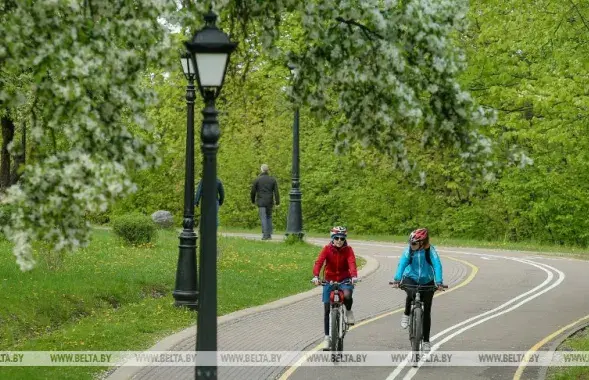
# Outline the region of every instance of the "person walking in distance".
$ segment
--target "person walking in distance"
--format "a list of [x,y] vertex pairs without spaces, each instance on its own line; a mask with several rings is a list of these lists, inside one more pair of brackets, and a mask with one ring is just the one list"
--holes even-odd
[[[217,189],[216,202],[216,220],[217,228],[219,225],[219,219],[218,215],[219,211],[219,207],[223,205],[225,194],[224,187],[222,182],[218,177],[216,180]],[[195,196],[195,207],[198,207],[202,197],[202,178],[198,184]]]
[[259,207],[259,216],[261,221],[262,231],[262,240],[271,240],[271,236],[273,231],[272,222],[272,211],[274,205],[278,206],[280,202],[278,185],[276,180],[273,176],[269,175],[269,168],[267,164],[261,164],[261,173],[254,181],[251,188],[251,202]]

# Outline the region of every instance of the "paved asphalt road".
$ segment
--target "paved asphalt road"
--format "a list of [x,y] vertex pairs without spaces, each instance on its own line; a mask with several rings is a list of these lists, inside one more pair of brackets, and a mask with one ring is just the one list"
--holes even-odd
[[[552,333],[589,314],[589,297],[585,297],[589,272],[589,262],[513,251],[437,247],[443,261],[444,279],[452,291],[437,294],[433,304],[431,340],[434,351],[467,351],[474,350],[497,351],[526,351]],[[350,241],[357,254],[377,259],[380,267],[355,288],[354,310],[358,324],[346,334],[345,349],[351,351],[405,351],[410,349],[407,332],[400,327],[400,309],[404,302],[404,292],[389,288],[388,283],[396,267],[404,245],[390,243]],[[317,296],[279,309],[267,311],[219,326],[219,350],[315,350],[322,339],[322,306]],[[289,368],[267,367],[219,367],[219,379],[335,379],[339,380],[354,379],[513,379],[518,367],[428,367],[414,368],[408,365],[385,367],[293,367]],[[194,369],[187,367],[146,367],[139,370],[132,379],[194,379]],[[521,375],[521,379],[537,379],[542,367],[526,367]],[[194,350],[193,337],[169,348],[173,350]],[[312,243],[324,245],[327,239],[307,239]]]
[[[439,248],[446,273],[457,264],[456,259],[467,262],[476,267],[476,273],[468,283],[454,291],[442,294],[434,299],[431,343],[435,349],[442,351],[468,351],[473,350],[496,351],[526,351],[551,333],[589,314],[589,297],[585,296],[589,271],[589,262],[563,258],[547,257],[520,252],[454,248],[450,249]],[[283,375],[281,379],[388,379],[513,379],[518,367],[429,367],[413,368],[409,364],[393,367],[300,367]],[[400,312],[352,329],[346,337],[345,348],[351,351],[401,351],[410,350],[407,331],[400,328]],[[384,267],[396,266],[399,258],[377,253],[384,249],[390,253],[393,246],[400,250],[403,246],[383,243],[358,243],[354,245],[365,255],[365,249],[374,249],[373,256],[379,260]],[[538,379],[541,367],[526,367],[521,375],[521,379]],[[372,297],[364,294],[379,293],[379,289],[364,289],[357,287],[358,309],[364,297]],[[397,304],[401,304],[404,294],[393,294]],[[460,284],[464,279],[450,281],[450,286]]]

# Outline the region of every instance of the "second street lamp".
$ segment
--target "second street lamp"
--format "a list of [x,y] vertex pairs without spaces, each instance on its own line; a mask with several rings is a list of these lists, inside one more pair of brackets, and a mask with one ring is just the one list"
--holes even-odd
[[194,231],[194,204],[193,200],[194,194],[194,109],[195,91],[194,82],[196,74],[192,60],[189,54],[185,53],[181,58],[182,68],[188,82],[186,93],[187,111],[187,124],[185,169],[184,202],[183,229],[179,237],[180,242],[179,247],[179,255],[177,268],[175,289],[173,293],[176,306],[185,306],[193,310],[197,310],[198,304],[197,275],[196,252],[196,243],[197,237]]
[[193,63],[196,68],[198,86],[205,103],[201,133],[201,146],[203,157],[202,201],[200,229],[201,244],[200,248],[199,289],[199,311],[197,319],[197,328],[196,351],[210,351],[212,355],[208,356],[209,360],[204,366],[197,366],[195,375],[195,379],[217,379],[217,369],[215,352],[217,348],[217,235],[216,215],[217,163],[216,158],[220,133],[215,105],[215,100],[218,96],[223,85],[230,55],[235,49],[237,44],[230,41],[228,36],[215,26],[217,15],[210,10],[205,16],[205,27],[197,32],[191,41],[185,43],[192,56]]
[[[299,161],[299,109],[297,105],[294,112],[293,133],[292,162],[292,179],[291,190],[289,194],[290,200],[287,221],[286,235],[292,235],[299,239],[303,239],[302,210],[302,194],[300,190]],[[293,76],[296,75],[296,67],[290,63],[288,66]]]

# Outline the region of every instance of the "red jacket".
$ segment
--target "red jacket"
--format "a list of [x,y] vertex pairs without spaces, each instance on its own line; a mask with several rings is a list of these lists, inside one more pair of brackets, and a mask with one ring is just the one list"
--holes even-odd
[[356,258],[352,247],[346,245],[338,249],[330,243],[323,248],[316,261],[313,270],[313,275],[318,277],[324,262],[325,264],[325,268],[324,279],[327,281],[341,281],[347,278],[353,277],[357,277]]

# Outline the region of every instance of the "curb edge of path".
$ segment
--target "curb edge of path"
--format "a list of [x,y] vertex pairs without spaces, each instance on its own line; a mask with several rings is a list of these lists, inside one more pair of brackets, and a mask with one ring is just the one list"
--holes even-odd
[[[223,316],[218,317],[218,325],[226,323],[254,314],[261,312],[275,309],[295,303],[313,296],[321,294],[322,290],[318,287],[311,290],[286,297],[266,304],[239,310]],[[182,341],[196,335],[196,324],[164,338],[145,351],[167,351]],[[109,380],[126,380],[130,379],[145,367],[118,366],[114,372],[103,378]],[[358,275],[362,278],[366,277],[373,273],[378,269],[380,264],[377,260],[370,256],[356,255],[366,260],[366,263],[363,268],[359,270]]]
[[[558,338],[552,341],[551,345],[546,345],[549,347],[549,351],[556,351],[559,346],[566,340],[580,331],[589,328],[589,322],[585,322],[575,327],[568,331],[563,332],[563,334]],[[540,367],[537,379],[542,380],[546,379],[547,373],[549,367]]]

